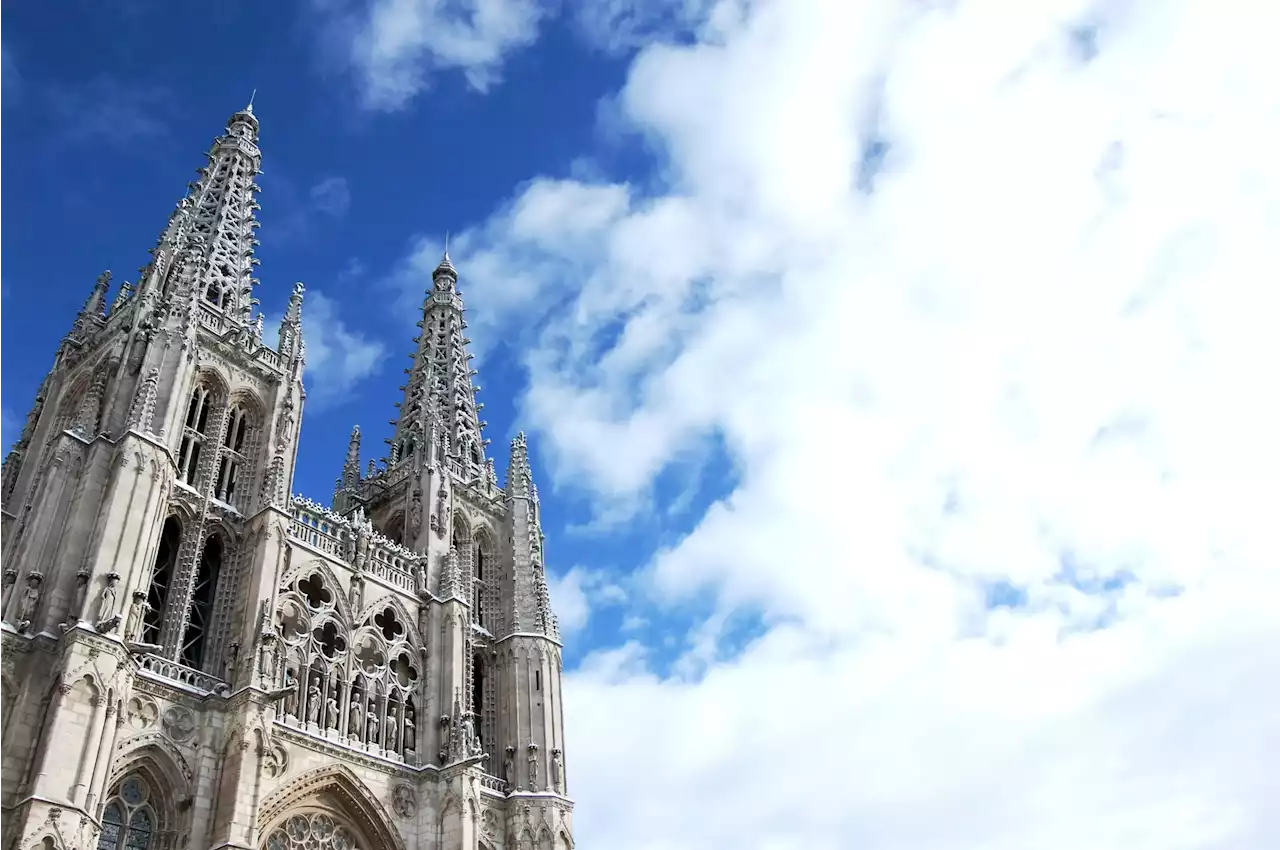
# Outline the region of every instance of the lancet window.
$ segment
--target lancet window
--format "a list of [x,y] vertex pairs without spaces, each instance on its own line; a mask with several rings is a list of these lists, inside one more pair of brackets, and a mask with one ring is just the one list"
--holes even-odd
[[182,536],[182,524],[176,516],[171,516],[166,519],[161,532],[160,541],[153,567],[147,599],[143,630],[141,640],[146,643],[158,643],[163,620],[163,613],[173,578]]
[[182,641],[181,658],[183,664],[200,670],[212,619],[214,601],[224,556],[222,540],[217,534],[206,539],[201,555],[190,606],[188,624]]
[[250,414],[243,404],[237,403],[231,407],[227,417],[227,423],[222,446],[215,492],[216,498],[229,504],[236,504],[236,497],[244,490],[248,472],[246,460],[247,439],[251,422]]
[[179,479],[188,485],[196,486],[200,465],[200,458],[206,442],[212,407],[212,392],[207,386],[201,385],[195,388],[188,406],[179,454]]
[[152,850],[156,833],[156,814],[151,805],[151,790],[139,775],[131,775],[121,782],[114,796],[107,801],[102,817],[102,831],[99,837],[97,850]]
[[474,577],[472,591],[472,609],[474,622],[491,632],[496,632],[499,607],[497,565],[493,548],[487,535],[481,531],[476,537],[473,560],[474,568]]

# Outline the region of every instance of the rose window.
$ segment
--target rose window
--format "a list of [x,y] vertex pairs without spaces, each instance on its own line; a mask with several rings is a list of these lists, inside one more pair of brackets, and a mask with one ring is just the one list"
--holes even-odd
[[333,818],[323,813],[293,815],[281,826],[271,832],[265,843],[266,850],[357,850],[357,845],[350,831],[334,822]]

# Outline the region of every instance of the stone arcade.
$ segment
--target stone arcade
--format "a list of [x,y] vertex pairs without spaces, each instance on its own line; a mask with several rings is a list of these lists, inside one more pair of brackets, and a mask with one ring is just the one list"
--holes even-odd
[[136,281],[113,288],[103,273],[56,354],[17,444],[3,464],[3,749],[2,780],[3,850],[163,850],[219,848],[286,850],[567,850],[573,846],[557,622],[549,604],[537,499],[523,434],[512,441],[505,488],[486,449],[457,275],[446,254],[432,277],[387,456],[361,469],[360,431],[353,430],[331,508],[291,494],[303,400],[303,286],[295,285],[274,346],[266,344],[253,293],[259,122],[249,107],[231,116]]

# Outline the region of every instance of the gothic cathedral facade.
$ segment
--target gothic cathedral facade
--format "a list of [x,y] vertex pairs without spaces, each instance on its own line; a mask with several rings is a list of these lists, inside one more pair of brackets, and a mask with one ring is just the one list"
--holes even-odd
[[487,453],[456,271],[446,255],[432,275],[388,453],[362,467],[359,428],[354,431],[330,507],[291,493],[304,395],[303,286],[295,284],[276,340],[264,341],[261,314],[254,311],[258,122],[250,107],[233,114],[133,285],[100,277],[60,348],[3,470],[3,658],[0,793],[3,850],[567,850],[574,846],[566,770],[559,631],[548,597],[538,499],[522,434],[512,441],[504,488]]

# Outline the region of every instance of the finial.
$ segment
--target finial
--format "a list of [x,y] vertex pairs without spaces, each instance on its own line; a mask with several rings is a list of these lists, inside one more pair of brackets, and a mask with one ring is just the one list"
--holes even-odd
[[447,230],[444,242],[444,246],[443,259],[447,263],[449,260],[449,252],[448,254],[449,244],[450,232],[451,231]]
[[248,103],[244,111],[250,114],[253,114],[253,104],[256,97],[256,86],[252,92]]

